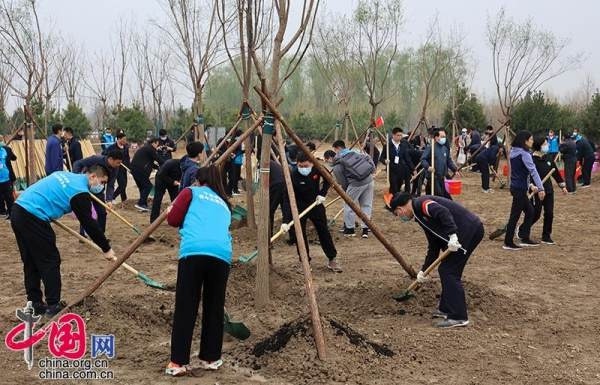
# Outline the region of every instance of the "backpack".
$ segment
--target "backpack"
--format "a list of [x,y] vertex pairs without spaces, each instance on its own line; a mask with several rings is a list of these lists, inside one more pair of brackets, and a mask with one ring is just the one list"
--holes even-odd
[[350,178],[357,180],[362,180],[366,178],[370,175],[375,171],[375,167],[369,155],[361,154],[351,151],[346,154],[340,158],[339,162],[343,165],[346,173]]

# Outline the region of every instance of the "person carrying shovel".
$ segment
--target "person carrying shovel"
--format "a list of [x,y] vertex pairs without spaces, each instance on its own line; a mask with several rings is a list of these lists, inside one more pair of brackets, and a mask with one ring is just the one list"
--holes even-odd
[[464,268],[470,256],[479,244],[484,236],[484,227],[479,217],[469,211],[460,204],[442,197],[434,196],[424,196],[412,199],[409,194],[402,192],[394,195],[389,205],[389,210],[404,222],[414,219],[423,229],[428,241],[427,254],[422,269],[418,272],[417,279],[418,283],[426,283],[429,279],[424,272],[438,257],[441,251],[449,250],[450,252],[440,264],[438,270],[441,281],[442,291],[438,308],[431,316],[443,319],[435,325],[441,328],[463,327],[469,324],[464,290],[461,280]]
[[183,189],[169,208],[167,219],[169,225],[179,228],[181,239],[179,255],[174,315],[171,339],[171,353],[170,362],[165,370],[165,375],[182,376],[188,374],[192,339],[200,301],[202,298],[202,314],[199,359],[201,367],[208,370],[217,370],[223,363],[221,358],[224,327],[224,308],[226,288],[232,257],[232,240],[229,230],[231,219],[231,207],[224,189],[220,172],[215,165],[198,168],[194,185]]
[[[87,169],[86,174],[78,174],[62,171],[55,172],[32,185],[21,194],[13,206],[11,214],[11,223],[23,264],[24,278],[27,300],[33,303],[35,314],[51,317],[61,311],[65,305],[61,300],[60,253],[56,246],[56,236],[50,224],[51,220],[56,220],[71,211],[75,214],[83,228],[97,246],[101,248],[106,259],[112,261],[115,255],[99,224],[92,217],[90,192],[98,195],[107,183],[109,171],[101,165],[95,165]],[[40,280],[44,285],[45,302],[40,285]]]

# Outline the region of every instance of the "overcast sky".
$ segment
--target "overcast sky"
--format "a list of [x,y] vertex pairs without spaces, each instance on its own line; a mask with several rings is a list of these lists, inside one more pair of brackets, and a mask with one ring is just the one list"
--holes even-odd
[[[422,41],[429,21],[437,11],[442,28],[448,29],[452,26],[459,26],[466,34],[465,44],[469,48],[476,67],[473,90],[487,100],[494,98],[489,47],[486,43],[486,21],[489,15],[495,14],[502,5],[506,8],[508,15],[518,20],[524,20],[531,17],[537,25],[554,32],[558,37],[570,39],[569,53],[573,54],[579,52],[585,53],[586,59],[581,68],[563,75],[547,84],[545,88],[554,95],[564,97],[582,87],[586,77],[590,76],[597,85],[600,80],[600,34],[598,30],[598,19],[600,15],[600,0],[574,0],[570,1],[548,0],[405,0],[404,5],[406,15],[403,32],[403,45],[416,46]],[[110,48],[110,33],[122,18],[134,20],[140,27],[149,24],[149,20],[162,18],[162,8],[157,0],[41,0],[39,4],[42,19],[55,25],[65,36],[82,43],[88,52]],[[357,0],[328,0],[321,12],[350,12],[354,7]]]

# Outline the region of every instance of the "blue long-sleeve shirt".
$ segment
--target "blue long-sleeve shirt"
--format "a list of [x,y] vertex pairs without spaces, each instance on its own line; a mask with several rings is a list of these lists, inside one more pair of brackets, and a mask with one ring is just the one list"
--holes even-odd
[[528,190],[529,186],[529,178],[530,174],[535,185],[539,191],[545,191],[539,174],[538,173],[530,153],[522,148],[518,147],[512,147],[510,152],[511,174],[511,190]]
[[57,171],[63,171],[64,167],[63,162],[63,153],[61,144],[61,140],[57,135],[52,135],[47,139],[46,148],[45,171],[47,176]]
[[114,197],[114,186],[115,182],[118,172],[118,168],[114,169],[108,164],[107,160],[107,156],[94,155],[89,157],[82,159],[78,161],[73,164],[73,173],[83,173],[92,167],[96,165],[100,165],[106,168],[109,172],[108,180],[105,191],[106,193],[106,201],[112,201]]

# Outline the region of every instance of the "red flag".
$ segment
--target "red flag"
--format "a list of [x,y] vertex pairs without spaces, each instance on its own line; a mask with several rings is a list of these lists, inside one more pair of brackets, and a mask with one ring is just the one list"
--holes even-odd
[[375,121],[375,127],[378,128],[384,125],[384,120],[382,116],[379,116]]

